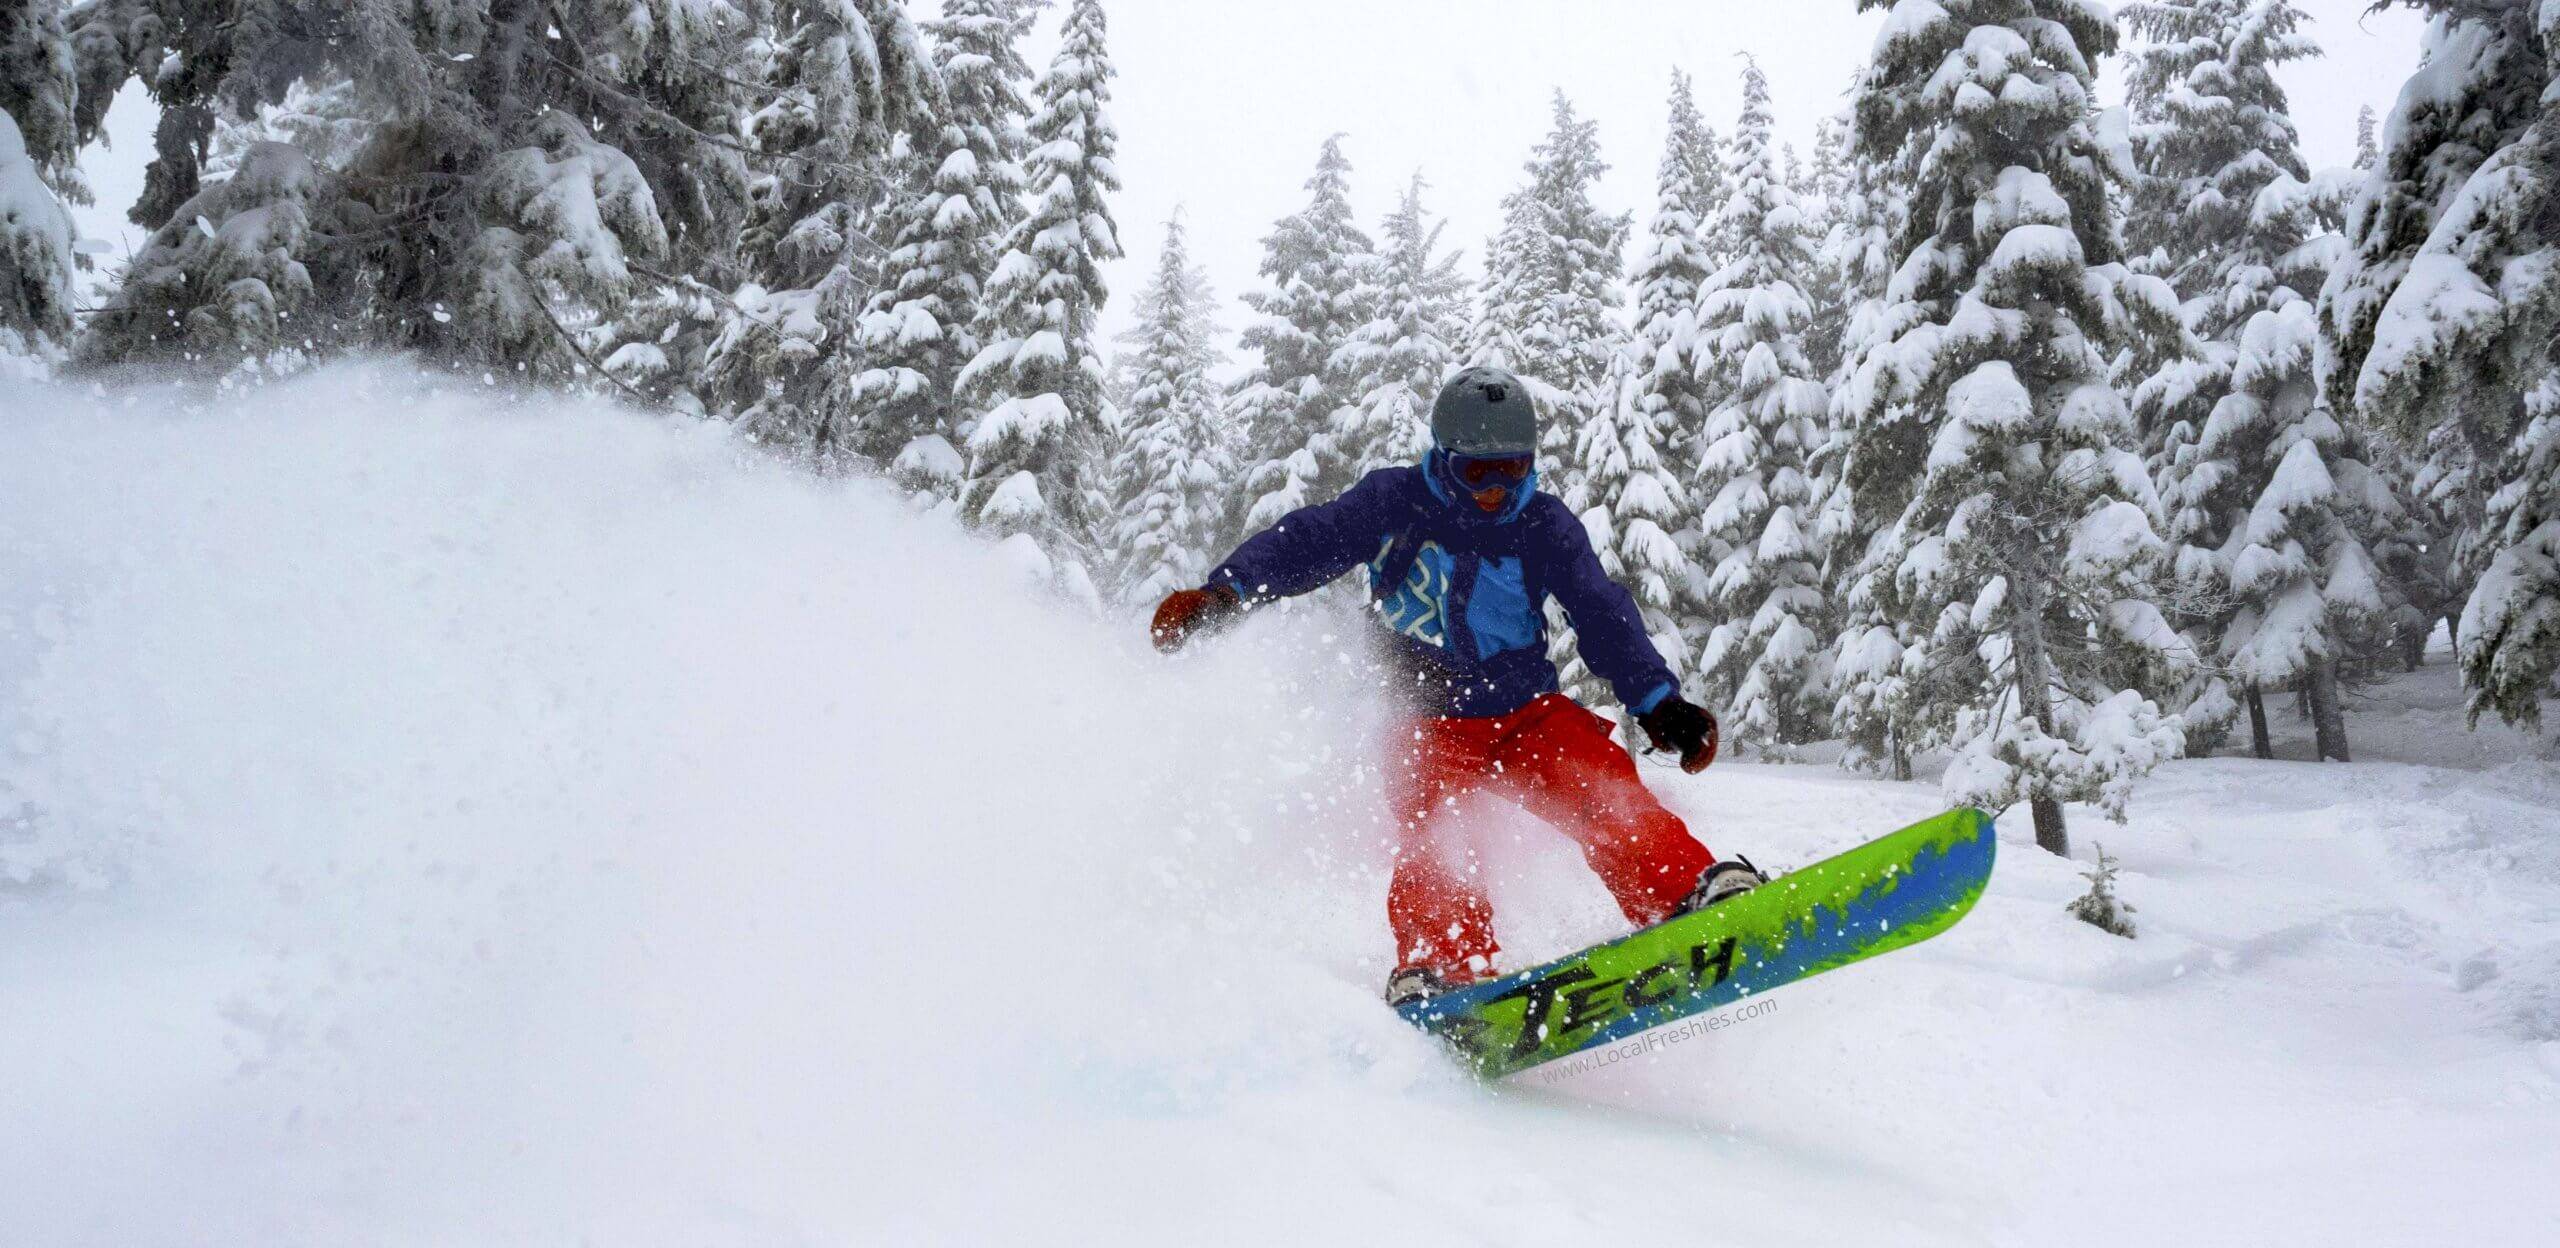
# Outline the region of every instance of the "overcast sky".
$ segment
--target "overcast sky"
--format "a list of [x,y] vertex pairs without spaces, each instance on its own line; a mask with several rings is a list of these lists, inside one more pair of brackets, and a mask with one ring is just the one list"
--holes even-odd
[[[1225,0],[1111,0],[1108,8],[1123,191],[1114,208],[1129,256],[1111,267],[1106,333],[1127,326],[1174,207],[1184,206],[1197,259],[1208,268],[1232,332],[1250,317],[1236,297],[1259,284],[1260,241],[1276,218],[1296,209],[1323,138],[1344,132],[1357,213],[1372,234],[1413,170],[1429,179],[1426,207],[1451,220],[1445,239],[1475,260],[1532,146],[1547,131],[1550,94],[1560,87],[1598,127],[1611,170],[1597,194],[1604,209],[1635,212],[1639,230],[1651,207],[1671,68],[1690,71],[1709,121],[1728,132],[1739,105],[1739,54],[1756,55],[1770,82],[1780,135],[1808,154],[1817,118],[1839,111],[1882,18],[1845,0],[1290,0],[1286,3],[1230,3]],[[2420,19],[2404,8],[2366,15],[2365,0],[2296,0],[2315,18],[2310,32],[2328,54],[2283,73],[2309,162],[2316,168],[2351,160],[2357,107],[2386,111],[2416,59]],[[150,152],[148,103],[129,87],[109,116],[115,151],[88,154],[100,205],[78,214],[84,230],[125,250],[139,235],[121,223]],[[1041,67],[1053,48],[1054,12],[1029,55]],[[921,17],[940,5],[910,0]]]
[[[1707,120],[1728,133],[1740,105],[1740,54],[1754,55],[1769,79],[1779,134],[1808,155],[1817,119],[1841,110],[1883,17],[1845,0],[1325,0],[1240,4],[1177,0],[1116,0],[1108,6],[1124,191],[1115,208],[1129,257],[1111,268],[1110,328],[1123,327],[1152,267],[1168,214],[1182,204],[1197,259],[1208,268],[1234,330],[1251,316],[1235,299],[1259,284],[1260,241],[1275,219],[1304,203],[1303,184],[1326,135],[1344,132],[1357,212],[1372,234],[1415,168],[1431,182],[1425,206],[1451,220],[1445,239],[1475,260],[1498,221],[1500,197],[1521,182],[1521,165],[1548,127],[1550,94],[1560,87],[1598,127],[1610,171],[1597,195],[1604,209],[1635,212],[1640,231],[1652,203],[1672,68],[1691,73]],[[2416,59],[2421,20],[2403,8],[2365,16],[2366,0],[2298,0],[2328,56],[2282,74],[2312,167],[2351,162],[2358,106],[2387,110]]]

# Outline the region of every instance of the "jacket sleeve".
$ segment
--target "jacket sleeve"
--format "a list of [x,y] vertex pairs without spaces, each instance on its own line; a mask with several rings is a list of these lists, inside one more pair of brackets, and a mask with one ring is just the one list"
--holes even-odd
[[1249,604],[1312,592],[1377,554],[1388,533],[1388,513],[1394,502],[1392,484],[1384,471],[1371,474],[1331,501],[1299,508],[1245,541],[1207,576],[1207,586],[1227,585]]
[[1580,520],[1559,502],[1547,522],[1547,592],[1564,608],[1578,639],[1580,655],[1591,670],[1609,683],[1621,703],[1633,714],[1644,715],[1676,693],[1677,681],[1648,636],[1633,595],[1607,575]]

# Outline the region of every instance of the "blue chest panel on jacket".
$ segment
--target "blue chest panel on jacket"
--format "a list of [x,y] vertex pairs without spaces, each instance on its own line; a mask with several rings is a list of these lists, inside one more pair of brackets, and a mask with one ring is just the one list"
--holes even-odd
[[[1437,541],[1423,540],[1414,549],[1401,583],[1390,593],[1378,581],[1394,561],[1395,538],[1388,537],[1370,562],[1370,578],[1381,622],[1394,632],[1446,651],[1454,634],[1468,643],[1459,654],[1467,660],[1488,658],[1505,651],[1535,645],[1542,637],[1542,621],[1530,599],[1523,560],[1516,556],[1481,556],[1473,552],[1453,554]],[[1463,619],[1463,631],[1451,626]]]
[[1477,641],[1479,656],[1489,657],[1502,651],[1537,644],[1542,631],[1538,610],[1530,600],[1522,560],[1516,557],[1481,557],[1466,611],[1467,625]]

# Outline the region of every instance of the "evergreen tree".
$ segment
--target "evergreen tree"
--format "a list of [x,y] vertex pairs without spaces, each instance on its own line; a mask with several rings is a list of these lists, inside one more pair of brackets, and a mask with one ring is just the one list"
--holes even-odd
[[1693,512],[1690,493],[1658,436],[1657,414],[1645,407],[1646,392],[1637,371],[1643,357],[1632,348],[1619,356],[1613,369],[1612,401],[1586,428],[1581,447],[1584,489],[1590,503],[1583,517],[1605,571],[1632,592],[1654,647],[1686,687],[1696,608],[1702,596],[1701,577],[1680,537]]
[[941,88],[921,35],[897,0],[787,0],[770,8],[770,34],[755,40],[739,76],[755,84],[741,126],[751,148],[735,254],[679,266],[686,279],[650,293],[616,327],[625,345],[608,364],[628,364],[636,355],[647,367],[614,369],[628,380],[734,416],[750,436],[831,462],[841,453],[883,458],[898,445],[875,432],[849,390],[881,242],[898,224],[880,219],[882,187],[898,186],[935,135]]
[[1907,219],[1902,193],[1915,159],[1908,147],[1883,160],[1864,152],[1846,162],[1841,201],[1822,249],[1822,268],[1842,303],[1835,362],[1826,374],[1832,398],[1824,441],[1815,453],[1819,545],[1826,553],[1825,586],[1840,621],[1831,659],[1833,694],[1831,728],[1845,743],[1844,764],[1881,769],[1896,779],[1910,780],[1918,672],[1905,673],[1902,661],[1915,632],[1901,621],[1893,581],[1891,526],[1908,502],[1920,465],[1892,454],[1908,448],[1891,439],[1854,437],[1858,415],[1847,406],[1855,363],[1872,353],[1889,350],[1896,334],[1920,310],[1886,298],[1897,257],[1893,249]]
[[288,87],[280,100],[259,104],[252,114],[218,118],[204,169],[206,181],[225,181],[237,172],[248,151],[259,143],[279,143],[294,147],[321,168],[341,168],[363,148],[375,126],[365,114],[355,83],[340,77],[318,80],[300,80]]
[[[1685,73],[1673,71],[1667,141],[1657,177],[1657,203],[1634,262],[1636,326],[1623,351],[1605,423],[1584,448],[1585,468],[1611,544],[1601,554],[1613,574],[1630,581],[1659,650],[1684,677],[1707,617],[1693,481],[1698,440],[1709,406],[1697,321],[1698,294],[1712,273],[1704,254],[1698,155],[1711,144]],[[1687,695],[1705,696],[1686,679]]]
[[2136,908],[2116,895],[2114,889],[2119,862],[2100,845],[2096,846],[2096,865],[2082,877],[2090,881],[2090,890],[2066,905],[2066,911],[2076,918],[2111,934],[2131,939],[2138,933],[2131,916]]
[[1499,326],[1506,366],[1530,380],[1545,408],[1547,465],[1559,478],[1549,487],[1579,507],[1575,451],[1584,421],[1607,406],[1610,362],[1624,331],[1618,323],[1622,248],[1631,224],[1629,215],[1604,213],[1591,201],[1591,190],[1609,166],[1600,159],[1596,122],[1579,117],[1560,90],[1552,100],[1552,128],[1525,166],[1529,181],[1504,199],[1507,237],[1497,249],[1508,270],[1500,287],[1489,291],[1485,321]]
[[1124,601],[1150,605],[1173,590],[1198,586],[1205,577],[1221,534],[1224,499],[1233,486],[1234,465],[1226,455],[1217,392],[1208,375],[1222,357],[1216,346],[1215,301],[1204,272],[1190,261],[1179,215],[1167,224],[1165,244],[1154,279],[1140,299],[1138,327],[1127,337],[1135,348],[1128,405],[1120,410],[1122,442],[1115,473],[1130,495],[1118,512],[1112,549],[1121,560]]
[[[149,238],[127,267],[123,280],[91,325],[91,343],[165,343],[182,358],[203,356],[289,367],[299,360],[309,332],[295,319],[314,307],[315,281],[306,260],[314,249],[313,216],[323,187],[321,171],[297,147],[264,142],[246,150],[234,175],[201,189]],[[597,203],[627,228],[655,240],[664,238],[661,227],[629,193],[636,175],[614,185],[625,194],[600,196]],[[564,266],[557,277],[573,281],[580,272]]]
[[1733,258],[1705,281],[1700,297],[1697,365],[1716,404],[1705,420],[1698,487],[1704,505],[1699,524],[1713,562],[1706,574],[1714,627],[1697,661],[1709,695],[1730,707],[1726,721],[1734,741],[1778,750],[1819,737],[1826,677],[1819,639],[1826,615],[1808,458],[1820,439],[1826,389],[1803,347],[1813,313],[1802,287],[1815,262],[1815,243],[1772,156],[1768,86],[1756,63],[1746,60],[1742,111],[1732,144],[1732,196],[1720,207],[1714,231],[1735,246]]
[[[1606,512],[1594,512],[1583,472],[1593,453],[1586,445],[1617,398],[1614,361],[1624,332],[1618,323],[1620,255],[1632,219],[1602,212],[1591,200],[1592,187],[1609,167],[1600,158],[1595,122],[1579,117],[1560,90],[1552,103],[1552,128],[1525,165],[1528,182],[1504,198],[1505,224],[1489,252],[1477,363],[1500,363],[1521,375],[1544,414],[1541,454],[1544,485],[1591,524],[1607,524]],[[1586,698],[1594,694],[1563,612],[1550,606],[1550,651],[1567,695]],[[1614,545],[1615,535],[1596,531],[1595,545]]]
[[1246,294],[1244,300],[1260,317],[1242,333],[1242,346],[1260,353],[1261,363],[1244,378],[1233,400],[1252,465],[1241,524],[1248,530],[1264,527],[1290,511],[1338,492],[1352,481],[1351,460],[1333,444],[1328,432],[1336,413],[1360,396],[1353,357],[1341,353],[1372,316],[1374,293],[1366,277],[1374,245],[1357,224],[1348,199],[1347,176],[1351,168],[1337,134],[1327,138],[1306,187],[1310,197],[1307,207],[1280,220],[1264,241],[1260,272],[1271,288]]
[[2134,779],[2179,748],[2179,721],[2119,681],[2130,656],[2166,661],[2178,641],[2148,597],[2148,578],[2163,549],[2146,515],[2155,498],[2121,401],[2107,384],[2105,347],[2131,320],[2121,302],[2111,190],[2130,170],[2122,148],[2104,142],[2089,94],[2098,56],[2112,50],[2116,33],[2104,10],[2075,0],[1898,0],[1857,88],[1860,152],[1882,164],[1927,135],[1910,177],[1911,211],[1885,316],[1894,327],[1864,349],[1843,406],[1857,418],[1852,488],[1888,464],[1917,466],[1917,484],[1893,524],[1886,561],[1912,643],[1899,659],[1905,673],[1920,673],[1927,724],[1954,749],[1945,784],[1953,799],[1994,809],[2027,802],[2041,847],[2066,852],[2063,801],[2091,801],[2120,816]]
[[1478,281],[1470,317],[1463,338],[1465,360],[1468,365],[1516,369],[1516,360],[1523,354],[1516,335],[1522,318],[1518,311],[1535,297],[1530,284],[1537,268],[1525,207],[1515,198],[1505,198],[1502,223],[1486,242],[1483,272]]
[[0,377],[46,372],[69,333],[75,235],[70,218],[41,175],[41,167],[27,149],[11,113],[0,110]]
[[[93,362],[201,360],[218,365],[276,339],[287,353],[388,346],[553,381],[596,376],[597,352],[614,349],[637,376],[661,356],[688,387],[702,355],[680,335],[635,334],[631,323],[657,295],[732,290],[746,271],[752,161],[778,160],[749,135],[757,108],[807,106],[842,135],[873,138],[904,126],[931,92],[898,55],[896,0],[845,0],[823,6],[710,3],[670,7],[652,0],[359,1],[316,7],[289,0],[94,0],[73,15],[83,127],[128,75],[143,75],[161,106],[158,151],[134,215],[146,224],[222,232],[268,205],[238,188],[219,194],[204,181],[221,115],[245,118],[288,99],[294,84],[353,84],[354,111],[372,123],[351,155],[295,142],[310,167],[310,188],[292,192],[308,227],[295,234],[262,219],[235,226],[297,247],[257,258],[270,274],[307,277],[309,292],[294,297],[265,277],[268,295],[297,306],[286,329],[253,332],[258,301],[228,287],[237,249],[196,246],[164,234],[150,291],[92,321],[81,352]],[[761,64],[779,57],[808,68],[798,81],[766,75]],[[301,186],[298,176],[267,181],[270,191]],[[795,85],[776,106],[770,84]]]
[[1817,238],[1827,234],[1827,227],[1845,197],[1849,175],[1845,147],[1845,118],[1827,115],[1817,121],[1813,156],[1807,165],[1801,186],[1791,186],[1798,198],[1799,205],[1817,227],[1815,231]]
[[1813,261],[1805,277],[1805,294],[1813,310],[1806,335],[1806,352],[1818,376],[1829,378],[1839,369],[1850,300],[1851,275],[1834,246],[1833,234],[1848,225],[1851,208],[1851,173],[1845,157],[1842,119],[1827,116],[1818,122],[1816,144],[1801,188],[1791,188],[1815,246]]
[[2416,485],[2457,532],[2450,577],[2465,602],[2456,639],[2474,716],[2488,710],[2530,725],[2560,668],[2560,383],[2560,148],[2560,122],[2550,105],[2560,73],[2560,6],[2520,0],[2415,0],[2430,15],[2420,66],[2399,95],[2380,156],[2348,217],[2346,254],[2323,286],[2319,309],[2328,392],[2423,454]]
[[2222,596],[2212,627],[2190,635],[2220,641],[2216,655],[2246,688],[2255,753],[2271,758],[2261,687],[2296,684],[2311,702],[2320,756],[2344,761],[2349,755],[2339,695],[2339,666],[2356,648],[2393,622],[2382,569],[2369,534],[2387,536],[2405,525],[2396,495],[2365,461],[2360,444],[2321,403],[2308,377],[2317,329],[2307,300],[2253,315],[2236,340],[2216,352],[2223,394],[2173,474],[2174,489],[2163,502],[2182,532],[2204,524],[2225,530],[2215,547],[2184,546],[2179,553],[2182,574],[2205,582]]
[[1713,273],[1730,260],[1735,249],[1731,241],[1718,236],[1714,228],[1720,207],[1733,193],[1728,156],[1729,145],[1713,127],[1701,120],[1692,134],[1681,135],[1676,140],[1682,150],[1682,161],[1689,171],[1691,194],[1687,207],[1700,223],[1702,256],[1708,273]]
[[[1032,73],[1017,49],[1017,0],[945,0],[941,20],[928,27],[945,97],[934,141],[914,163],[918,176],[885,211],[894,228],[880,286],[869,297],[859,332],[859,371],[850,378],[844,406],[858,421],[864,451],[892,463],[910,447],[956,438],[962,415],[955,385],[959,368],[977,355],[984,294],[1001,244],[1018,215],[1022,179],[1011,136],[1030,111],[1021,90]],[[958,483],[923,476],[908,484],[946,493]]]
[[1385,246],[1375,260],[1375,317],[1338,350],[1332,363],[1337,371],[1354,379],[1355,401],[1336,412],[1329,440],[1352,480],[1378,468],[1418,462],[1430,445],[1430,414],[1439,389],[1453,368],[1458,321],[1467,290],[1456,253],[1439,254],[1439,238],[1446,223],[1430,221],[1420,203],[1424,180],[1418,171],[1381,229]]
[[158,45],[162,30],[151,8],[157,0],[77,0],[68,6],[63,20],[72,50],[76,79],[73,120],[76,142],[83,147],[96,139],[113,96],[144,62],[142,58]]
[[2360,106],[2357,117],[2356,150],[2352,166],[2356,170],[2368,170],[2374,167],[2380,158],[2375,133],[2375,112],[2370,104]]
[[[1677,475],[1686,479],[1694,473],[1696,443],[1709,408],[1709,394],[1703,382],[1697,319],[1698,295],[1719,266],[1711,265],[1703,244],[1709,216],[1716,206],[1704,198],[1699,175],[1700,153],[1712,148],[1712,138],[1696,106],[1689,76],[1673,71],[1667,142],[1657,177],[1657,204],[1637,253],[1633,274],[1635,327],[1627,343],[1636,404],[1652,424],[1648,439],[1666,451]],[[1675,517],[1670,532],[1692,529],[1688,517]],[[1676,609],[1685,616],[1698,604],[1693,598]]]
[[[2258,194],[2279,177],[2308,180],[2285,95],[2273,76],[2278,66],[2320,54],[2316,45],[2298,30],[2305,16],[2291,0],[2137,0],[2121,7],[2124,24],[2146,40],[2128,55],[2128,94],[2135,121],[2130,134],[2138,168],[2126,228],[2127,245],[2136,253],[2166,252],[2171,266],[2162,274],[2179,293],[2193,299],[2209,289],[2216,303],[2229,291],[2244,305],[2215,315],[2218,322],[2240,322],[2265,301],[2259,290],[2292,274],[2263,275],[2254,287],[2234,291],[2227,255],[2246,232]],[[2258,254],[2250,262],[2263,269],[2282,256]]]
[[[2359,457],[2354,441],[2319,399],[2310,300],[2337,252],[2302,160],[2276,67],[2317,53],[2291,0],[2152,0],[2127,7],[2128,24],[2150,40],[2132,57],[2131,96],[2141,122],[2133,132],[2140,176],[2134,225],[2168,281],[2187,296],[2181,323],[2193,342],[2140,385],[2135,399],[2161,480],[2166,526],[2182,578],[2217,605],[2186,614],[2187,634],[2199,651],[2215,647],[2242,691],[2260,756],[2270,753],[2261,689],[2301,682],[2314,707],[2321,756],[2344,759],[2348,749],[2339,701],[2338,669],[2352,636],[2383,620],[2380,574],[2367,547],[2366,532],[2393,518],[2398,505]],[[2194,747],[2217,740],[2239,705],[2217,675],[2185,689],[2182,707]]]
[[12,119],[25,160],[31,161],[57,197],[83,203],[88,202],[87,187],[80,177],[76,158],[80,147],[78,62],[57,0],[22,0],[0,11],[0,114]]
[[[985,344],[960,374],[959,385],[979,413],[967,434],[970,474],[962,504],[968,520],[999,536],[1078,553],[1092,540],[1091,461],[1101,440],[1101,366],[1092,343],[1093,322],[1108,295],[1099,265],[1122,255],[1105,196],[1120,187],[1115,165],[1116,133],[1105,113],[1112,71],[1105,45],[1105,19],[1099,0],[1074,0],[1065,18],[1062,42],[1038,86],[1039,110],[1028,130],[1035,144],[1025,167],[1031,207],[1007,237],[1007,250],[990,277]],[[1071,587],[1082,575],[1080,560],[1055,571]]]

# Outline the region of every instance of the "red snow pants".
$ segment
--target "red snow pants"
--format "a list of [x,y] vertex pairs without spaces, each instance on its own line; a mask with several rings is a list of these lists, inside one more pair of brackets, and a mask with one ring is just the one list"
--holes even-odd
[[1642,926],[1662,921],[1692,891],[1714,856],[1644,787],[1630,753],[1610,739],[1608,722],[1558,693],[1547,693],[1509,715],[1481,718],[1427,718],[1414,721],[1394,745],[1386,781],[1400,837],[1388,897],[1389,920],[1398,948],[1398,967],[1429,966],[1460,984],[1483,976],[1498,950],[1476,860],[1454,817],[1463,798],[1482,790],[1513,801],[1575,840],[1630,922]]

